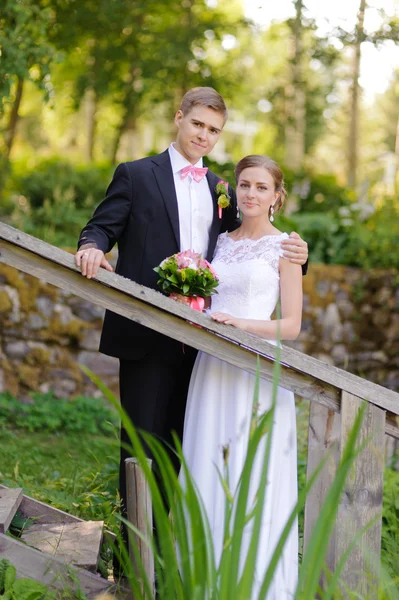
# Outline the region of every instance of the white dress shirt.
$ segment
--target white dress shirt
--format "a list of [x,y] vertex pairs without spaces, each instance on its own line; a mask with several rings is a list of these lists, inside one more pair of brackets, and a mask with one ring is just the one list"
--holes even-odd
[[[169,148],[169,154],[173,173],[178,206],[180,237],[180,250],[183,251],[190,249],[201,254],[205,259],[209,242],[209,235],[213,217],[213,204],[211,194],[206,176],[199,182],[194,181],[190,173],[183,181],[180,172],[184,167],[191,165],[175,148],[173,142]],[[202,158],[193,166],[198,167],[203,167]]]

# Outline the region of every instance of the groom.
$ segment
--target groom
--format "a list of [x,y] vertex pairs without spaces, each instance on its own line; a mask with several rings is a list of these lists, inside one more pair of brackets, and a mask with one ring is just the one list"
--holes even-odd
[[[105,197],[80,235],[75,261],[84,276],[90,279],[96,276],[99,267],[113,271],[105,256],[117,242],[119,251],[116,272],[140,284],[156,289],[157,274],[152,270],[166,257],[190,248],[211,260],[218,236],[222,232],[235,230],[239,226],[234,189],[228,188],[232,206],[223,210],[221,219],[219,216],[215,189],[219,179],[215,174],[203,167],[202,158],[211,152],[220,137],[227,118],[227,110],[223,99],[213,88],[199,87],[190,90],[186,93],[175,116],[177,131],[176,141],[165,151],[158,155],[120,164],[116,170]],[[100,347],[100,352],[120,358],[120,392],[121,404],[136,427],[150,432],[170,443],[172,430],[181,437],[189,382],[197,350],[186,347],[184,353],[181,343],[107,310],[105,317]],[[307,244],[295,233],[286,242],[287,257],[302,266],[307,260]],[[122,504],[126,498],[126,486],[124,460],[127,456],[122,443],[120,469],[120,489]],[[122,429],[121,442],[128,442]]]

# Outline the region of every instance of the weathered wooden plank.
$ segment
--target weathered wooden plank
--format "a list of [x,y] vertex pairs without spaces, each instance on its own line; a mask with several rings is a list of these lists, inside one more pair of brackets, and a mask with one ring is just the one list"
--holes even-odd
[[[152,535],[153,523],[151,494],[146,480],[142,470],[136,458],[129,458],[125,460],[126,474],[127,497],[126,502],[128,520],[148,539]],[[155,577],[154,557],[150,545],[130,531],[129,534],[129,554],[132,565],[134,566],[136,562],[132,546],[133,543],[138,547],[143,566],[148,579],[152,585],[152,591],[154,591]]]
[[[34,519],[35,523],[42,524],[47,523],[45,524],[78,523],[85,522],[81,519],[59,509],[23,494],[19,509],[22,518],[26,520],[30,518]],[[104,535],[110,543],[114,543],[116,539],[115,534],[109,531],[105,531]],[[0,484],[0,490],[12,489]]]
[[[307,476],[308,480],[324,458],[329,455],[323,468],[306,499],[304,527],[304,550],[305,552],[321,509],[335,476],[339,453],[340,435],[340,415],[316,403],[311,403],[309,417],[308,449],[307,464]],[[333,562],[335,554],[335,542],[333,538],[329,546],[326,561],[329,565]]]
[[15,488],[11,489],[5,488],[7,489],[0,489],[0,533],[4,533],[7,531],[10,524],[21,502],[23,494],[23,488]]
[[[31,253],[27,254],[25,250],[10,245],[0,241],[0,259],[21,270],[97,304],[189,345],[209,353],[248,371],[256,374],[256,354],[251,350],[236,344],[232,344],[224,337],[213,335],[206,327],[213,327],[214,322],[207,315],[200,315],[202,328],[193,327],[187,319],[198,320],[197,312],[183,306],[155,291],[145,288],[114,274],[109,274],[113,279],[112,288],[96,281],[83,279],[79,272],[72,270],[72,264],[67,268]],[[280,379],[280,384],[303,397],[324,403],[339,411],[339,390],[293,370],[283,368]],[[175,309],[180,313],[183,308],[184,318],[180,318],[159,309],[128,294],[114,289],[118,282],[122,285],[133,286],[139,296],[151,296],[151,302],[155,297],[157,302],[162,304],[166,303],[171,313]],[[272,359],[264,358],[261,362],[261,376],[269,380],[273,379],[274,364]],[[64,252],[71,262],[71,255]],[[219,324],[218,329],[223,330]]]
[[79,523],[45,524],[35,524],[25,529],[22,535],[23,541],[29,545],[43,552],[61,559],[68,564],[70,563],[94,572],[96,571],[100,553],[100,548],[103,535],[103,521],[84,521]]
[[[64,591],[67,598],[68,590],[77,591],[79,586],[87,595],[89,599],[94,598],[100,593],[108,591],[110,593],[117,588],[107,580],[82,569],[76,568],[55,557],[51,557],[15,539],[0,533],[0,557],[6,557],[16,568],[18,578],[31,578],[44,584]],[[78,581],[79,585],[75,582]]]
[[386,414],[386,418],[385,433],[390,436],[396,439],[399,439],[399,418],[398,416],[388,412]]
[[[359,532],[373,522],[375,523],[365,531],[352,550],[345,564],[342,577],[346,587],[359,593],[371,600],[377,599],[381,544],[383,489],[383,478],[385,462],[385,412],[368,402],[358,442],[359,445],[368,440],[367,444],[357,457],[351,474],[347,479],[341,502],[338,510],[335,534],[335,555],[334,566],[338,564],[341,557]],[[343,391],[341,413],[341,456],[357,415],[364,401]]]
[[[96,280],[146,303],[148,311],[149,304],[205,327],[209,330],[273,360],[276,356],[276,347],[265,340],[225,325],[215,323],[207,316],[176,303],[157,292],[139,285],[129,280],[100,269]],[[281,359],[284,364],[313,378],[324,384],[355,394],[384,409],[399,415],[399,394],[306,355],[290,348],[283,347]],[[12,262],[16,258],[15,254],[8,252],[13,248],[22,250],[18,255],[20,259],[27,254],[43,258],[44,262],[41,266],[41,274],[31,273],[60,287],[66,287],[48,279],[46,275],[50,264],[57,264],[69,270],[76,271],[73,258],[70,254],[7,225],[0,223],[0,244],[1,259],[27,272],[32,271],[23,268]],[[154,311],[149,323],[143,321],[131,306],[131,316],[121,313],[156,330],[160,315],[159,311]],[[72,292],[85,297],[80,293],[89,281],[81,279],[77,289]],[[173,333],[173,325],[178,323],[174,318],[168,336],[178,339]],[[197,337],[194,331],[192,346],[197,347],[196,341]],[[92,294],[90,300],[103,306]],[[64,272],[58,272],[60,280]],[[199,333],[199,329],[192,327]]]
[[[341,577],[348,589],[360,592],[371,600],[377,597],[378,583],[378,571],[381,540],[385,434],[385,412],[372,404],[367,402],[366,414],[358,441],[359,446],[365,440],[370,440],[368,444],[357,457],[354,467],[346,482],[336,519],[336,524],[330,541],[326,559],[326,565],[330,571],[334,572],[343,554],[359,532],[375,519],[375,524],[365,532],[350,554]],[[328,452],[330,456],[307,498],[305,509],[305,521],[304,542],[305,550],[322,505],[334,480],[338,463],[342,455],[357,414],[363,401],[352,395],[343,392],[341,415],[336,414],[316,404],[310,405],[308,453],[308,477]]]
[[[207,316],[198,313],[165,297],[161,294],[111,273],[101,273],[98,279],[113,279],[104,286],[96,280],[86,280],[73,268],[73,258],[67,253],[46,244],[50,253],[61,254],[61,259],[69,265],[64,268],[55,263],[8,243],[0,241],[0,259],[20,270],[24,271],[99,305],[167,335],[215,356],[252,373],[256,372],[255,350],[248,347],[251,341],[246,338],[247,345],[232,344],[227,337],[219,334],[228,332],[232,340],[232,329],[215,323]],[[285,352],[291,349],[283,348],[283,362],[280,378],[280,384],[298,395],[321,404],[332,410],[340,412],[340,388],[285,366]],[[274,359],[261,355],[260,375],[269,381],[273,380]],[[392,418],[387,425],[387,434],[399,438],[399,426]],[[114,288],[119,284],[130,291],[121,293]],[[259,338],[250,335],[254,348],[259,344]],[[188,322],[188,318],[193,322],[202,324],[202,329],[194,327]],[[154,297],[158,304],[162,305],[162,312],[148,302],[154,303]],[[265,344],[275,351],[275,346],[261,340],[260,344]],[[177,318],[165,310],[185,318]],[[136,300],[135,294],[144,300]]]
[[391,468],[395,470],[399,470],[399,447],[398,440],[387,436],[385,442],[385,463]]

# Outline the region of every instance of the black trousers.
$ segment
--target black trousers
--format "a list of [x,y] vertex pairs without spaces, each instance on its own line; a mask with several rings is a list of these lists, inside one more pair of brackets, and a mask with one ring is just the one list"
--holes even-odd
[[[137,360],[120,360],[120,392],[121,404],[131,420],[135,427],[151,433],[173,446],[172,435],[173,430],[182,439],[185,412],[189,383],[197,351],[180,343],[170,340],[169,344],[154,349],[148,354]],[[125,460],[130,454],[123,448],[123,443],[130,444],[123,426],[121,432],[120,477],[120,492],[122,504],[122,514],[126,515],[126,485]],[[175,469],[179,469],[178,459],[174,453],[170,452]]]

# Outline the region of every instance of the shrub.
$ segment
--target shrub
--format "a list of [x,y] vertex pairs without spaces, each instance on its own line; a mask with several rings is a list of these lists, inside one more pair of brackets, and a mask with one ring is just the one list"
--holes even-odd
[[114,430],[118,424],[118,418],[115,412],[103,400],[81,396],[71,400],[55,399],[51,393],[44,394],[38,393],[32,393],[32,403],[23,404],[6,392],[0,394],[0,425],[26,429],[31,432],[38,431],[74,433],[97,434],[108,434]]
[[71,198],[77,208],[97,205],[102,199],[112,176],[113,169],[109,164],[95,165],[75,165],[63,159],[55,157],[42,161],[29,171],[18,173],[18,166],[14,171],[12,178],[12,187],[16,194],[24,196],[29,202],[33,209],[42,207],[45,201],[54,202],[54,195],[57,191],[62,195],[67,191],[71,194]]
[[354,203],[347,207],[340,207],[337,211],[305,213],[298,212],[290,216],[290,224],[308,242],[309,248],[310,262],[316,262],[347,265],[367,269],[374,268],[399,269],[399,255],[396,249],[399,236],[399,205],[395,199],[387,198],[382,206],[375,210],[371,205],[361,205]]

